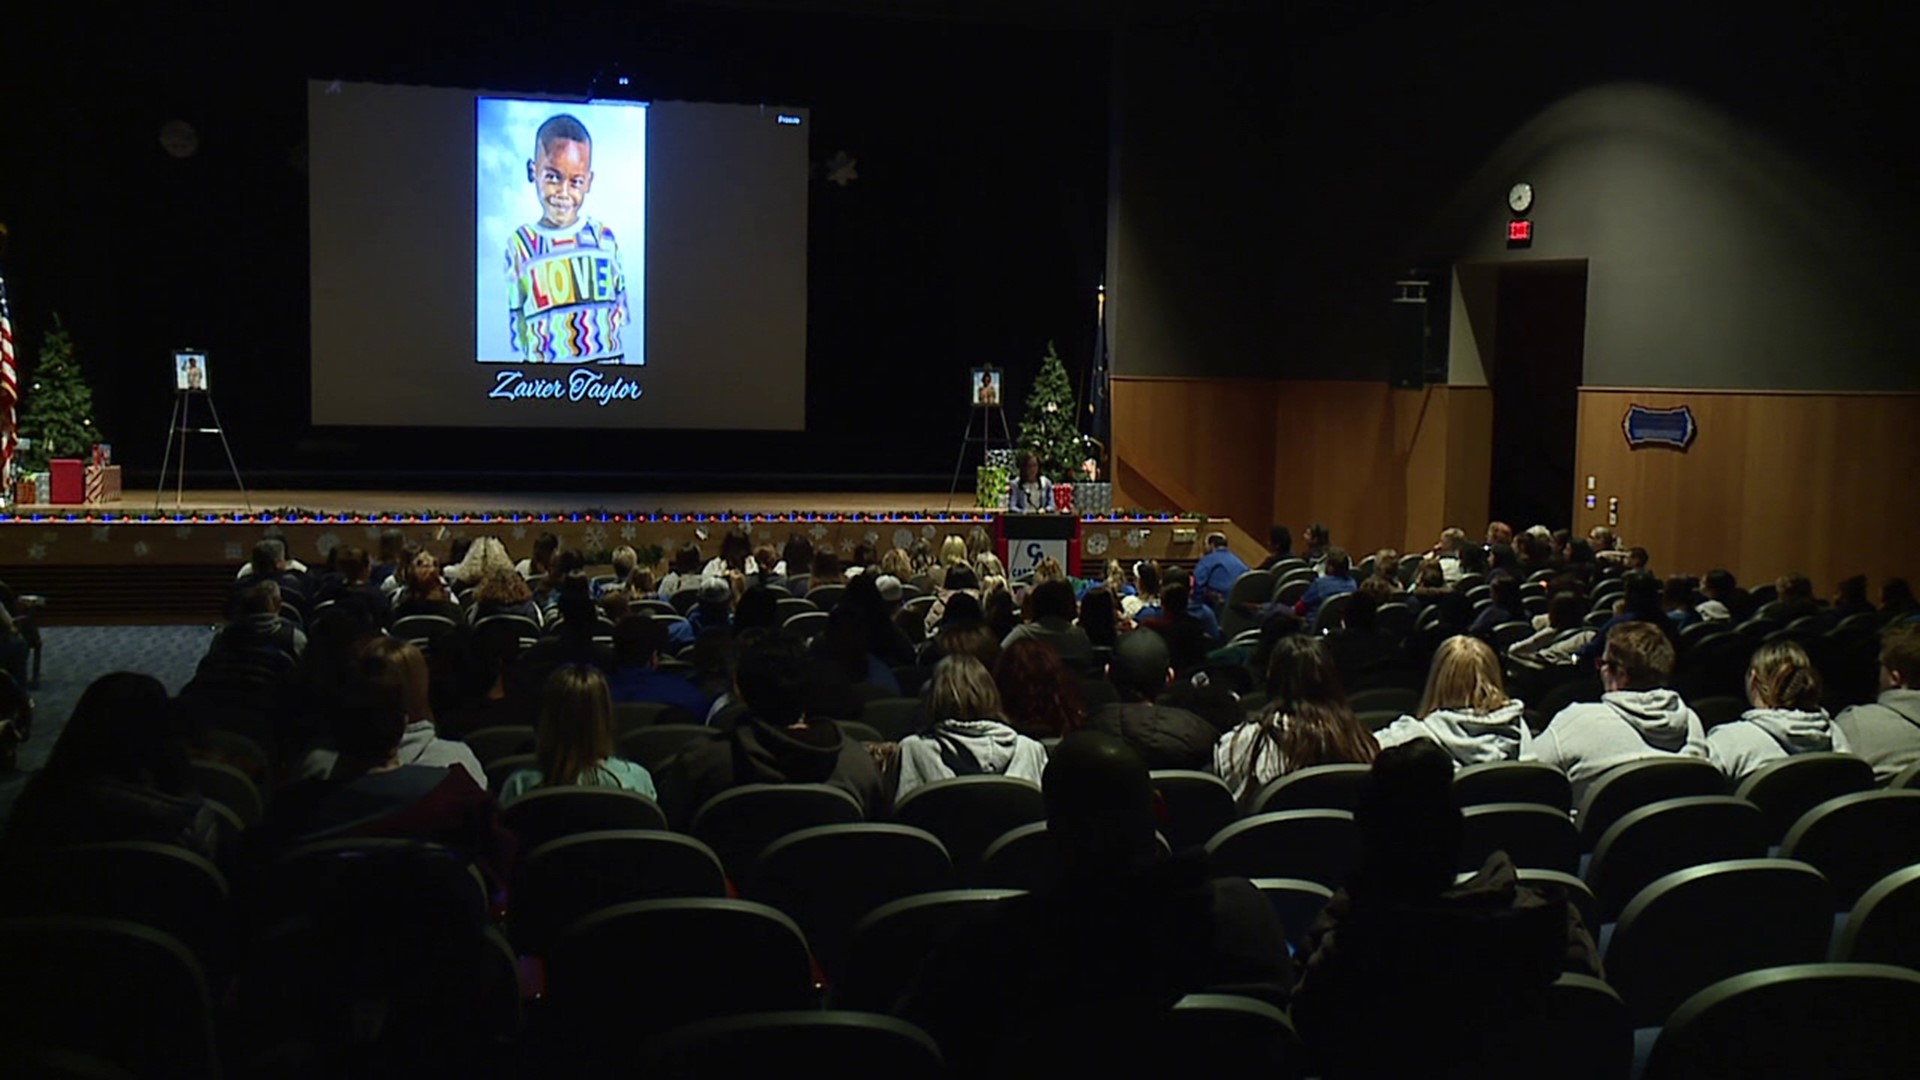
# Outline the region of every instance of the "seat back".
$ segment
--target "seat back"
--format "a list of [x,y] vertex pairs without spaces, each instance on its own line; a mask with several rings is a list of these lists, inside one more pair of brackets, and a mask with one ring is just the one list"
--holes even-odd
[[1527,1003],[1526,1012],[1499,1026],[1482,1069],[1471,1071],[1456,1071],[1456,1075],[1496,1075],[1524,1061],[1530,1074],[1562,1080],[1617,1080],[1630,1074],[1634,1052],[1633,1033],[1624,1001],[1607,983],[1593,976],[1565,973]]
[[1062,877],[1061,855],[1056,837],[1049,833],[1047,823],[1042,821],[1019,826],[1007,832],[990,844],[967,879],[971,884],[981,888],[1042,893],[1056,888]]
[[[1815,963],[1757,970],[1726,979],[1698,992],[1676,1009],[1651,1049],[1645,1074],[1647,1080],[1680,1080],[1701,1077],[1891,1077],[1911,1074],[1920,1055],[1920,1026],[1898,1020],[1920,1012],[1920,974],[1888,965]],[[1799,1036],[1782,1033],[1783,1021],[1790,1023]]]
[[712,798],[696,812],[688,831],[713,849],[734,881],[742,881],[753,862],[768,845],[782,836],[818,826],[857,823],[864,817],[859,802],[845,789],[824,784],[755,784],[736,786]]
[[840,978],[834,983],[833,1004],[836,1008],[890,1011],[914,978],[923,959],[952,927],[969,918],[983,906],[1026,895],[1018,889],[958,889],[927,892],[892,901],[870,911],[855,924],[849,936]]
[[1301,1040],[1285,1014],[1271,1003],[1239,995],[1202,993],[1184,995],[1166,1015],[1150,1043],[1155,1051],[1143,1065],[1142,1075],[1237,1076],[1271,1078],[1292,1078],[1306,1075],[1306,1056]]
[[657,772],[669,760],[693,744],[718,737],[720,729],[694,724],[657,724],[634,729],[621,734],[617,741],[619,756],[644,766],[651,772]]
[[789,1011],[720,1018],[691,1024],[670,1032],[647,1048],[641,1075],[669,1077],[746,1077],[779,1075],[804,1062],[834,1063],[835,1076],[878,1080],[945,1075],[947,1066],[935,1041],[921,1029],[906,1021],[875,1013],[835,1011]]
[[1229,606],[1246,605],[1264,605],[1270,601],[1279,578],[1271,570],[1250,570],[1234,580],[1230,588],[1226,601]]
[[1501,761],[1468,766],[1457,771],[1454,777],[1453,790],[1456,803],[1463,808],[1481,804],[1527,802],[1567,812],[1572,808],[1570,784],[1564,772],[1543,763],[1530,761]]
[[787,617],[780,625],[789,632],[810,640],[825,630],[830,615],[825,611],[817,610],[797,613]]
[[264,801],[254,782],[245,773],[229,765],[205,760],[190,761],[194,781],[206,797],[232,809],[248,827],[259,823],[264,813]]
[[1392,710],[1400,714],[1411,714],[1419,707],[1420,691],[1405,686],[1389,685],[1353,691],[1349,698],[1349,706],[1354,712]]
[[1644,888],[1623,911],[1603,957],[1609,982],[1627,1002],[1634,1027],[1659,1026],[1688,997],[1724,978],[1777,965],[1818,962],[1825,956],[1831,932],[1832,889],[1818,871],[1805,864],[1784,859],[1753,859],[1711,863],[1666,875]]
[[830,613],[838,604],[845,591],[846,585],[826,585],[810,588],[806,593],[805,598],[816,606],[820,613]]
[[904,825],[860,823],[817,827],[792,833],[769,844],[749,870],[743,894],[782,910],[800,926],[830,981],[843,970],[848,938],[859,919],[883,904],[912,895],[950,887],[953,870],[945,849],[930,833]]
[[1833,885],[1835,902],[1843,908],[1849,907],[1877,882],[1896,870],[1920,862],[1920,790],[1884,790],[1845,795],[1821,803],[1802,816],[1788,832],[1781,845],[1782,857],[1804,860],[1819,869]]
[[488,761],[483,759],[482,766],[488,777],[488,786],[497,797],[508,779],[517,771],[539,769],[537,755],[530,753],[514,754]]
[[663,813],[655,801],[638,793],[618,788],[585,786],[544,786],[527,791],[505,809],[505,822],[529,848],[573,834],[605,830],[666,830],[667,824]]
[[1807,753],[1792,756],[1763,766],[1740,781],[1734,794],[1757,805],[1765,816],[1769,842],[1779,843],[1798,820],[1817,805],[1840,796],[1875,789],[1873,767],[1861,758],[1841,753]]
[[955,867],[964,875],[969,872],[992,843],[1011,829],[1045,819],[1046,811],[1039,787],[1031,782],[1003,776],[971,776],[938,781],[911,789],[896,805],[894,815],[898,822],[926,830],[936,836],[946,847]]
[[177,845],[142,841],[96,843],[24,852],[11,856],[0,871],[0,917],[70,915],[121,920],[161,930],[185,946],[205,971],[217,976],[225,972],[231,955],[230,891],[226,877],[210,860]]
[[1327,886],[1315,882],[1291,878],[1254,878],[1252,883],[1268,901],[1280,921],[1289,946],[1297,950],[1302,947],[1308,933],[1333,894]]
[[866,701],[860,709],[858,720],[878,732],[884,741],[897,741],[915,732],[919,722],[921,702],[919,698],[900,697],[896,698],[879,698]]
[[1837,961],[1882,963],[1920,970],[1920,864],[1892,872],[1869,889],[1855,905],[1835,946],[1833,958]]
[[1334,809],[1351,811],[1356,809],[1370,781],[1371,766],[1363,764],[1333,764],[1303,768],[1279,777],[1265,785],[1252,802],[1255,814],[1301,809]]
[[520,869],[512,910],[512,936],[517,949],[533,955],[544,955],[567,927],[586,915],[609,906],[644,900],[675,898],[725,898],[727,890],[726,876],[718,858],[706,845],[691,837],[659,830],[610,830],[579,833],[535,846]]
[[1608,829],[1596,846],[1585,877],[1600,902],[1602,921],[1614,920],[1641,889],[1670,873],[1708,863],[1765,857],[1768,845],[1764,820],[1758,808],[1744,800],[1728,796],[1693,796],[1656,802],[1627,813]]
[[1165,809],[1165,816],[1160,825],[1161,831],[1175,851],[1204,846],[1219,830],[1237,819],[1238,813],[1231,791],[1220,778],[1211,774],[1189,770],[1154,770],[1150,776]]
[[1359,862],[1360,834],[1350,811],[1321,809],[1264,813],[1245,818],[1220,831],[1206,846],[1209,865],[1214,875],[1227,876],[1300,878],[1338,889]]
[[211,1002],[203,971],[186,947],[167,933],[127,921],[76,916],[34,916],[0,920],[0,1025],[0,1046],[82,1051],[137,1076],[219,1076],[220,1062],[214,1043]]
[[1612,769],[1594,780],[1585,791],[1575,817],[1584,847],[1590,850],[1614,823],[1631,811],[1661,800],[1691,796],[1724,794],[1726,789],[1724,777],[1717,768],[1702,758],[1671,756],[1664,758],[1633,762]]
[[1504,850],[1516,866],[1573,872],[1578,869],[1580,855],[1578,834],[1567,812],[1533,803],[1490,803],[1463,808],[1463,833],[1458,865],[1461,870],[1478,870],[1494,850]]
[[656,702],[623,702],[614,704],[613,717],[616,734],[621,734],[656,725],[701,725],[705,717],[696,716],[680,705]]
[[477,729],[468,733],[462,739],[491,778],[495,770],[493,764],[509,757],[534,754],[536,742],[536,731],[531,725],[502,725]]

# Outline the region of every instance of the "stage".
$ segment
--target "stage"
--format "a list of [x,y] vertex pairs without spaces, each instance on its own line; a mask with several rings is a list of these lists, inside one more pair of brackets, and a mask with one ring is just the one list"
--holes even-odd
[[[170,489],[156,510],[151,496],[132,491],[116,503],[94,506],[24,505],[0,516],[0,577],[18,593],[47,595],[46,623],[167,623],[218,621],[234,572],[270,528],[285,536],[292,556],[313,565],[342,543],[373,549],[385,530],[429,546],[444,558],[454,538],[497,535],[516,557],[527,555],[539,533],[550,532],[600,565],[614,547],[657,548],[664,556],[691,541],[712,555],[726,529],[745,525],[757,544],[781,546],[794,531],[848,554],[863,540],[883,551],[925,539],[937,547],[943,537],[991,524],[997,512],[973,507],[971,494],[956,496],[950,510],[945,492],[676,494],[613,492],[512,493],[284,490],[184,492],[177,509]],[[1087,567],[1108,559],[1192,561],[1204,552],[1203,536],[1213,528],[1227,532],[1243,559],[1259,560],[1249,538],[1225,519],[1118,511],[1081,519],[1080,556]]]

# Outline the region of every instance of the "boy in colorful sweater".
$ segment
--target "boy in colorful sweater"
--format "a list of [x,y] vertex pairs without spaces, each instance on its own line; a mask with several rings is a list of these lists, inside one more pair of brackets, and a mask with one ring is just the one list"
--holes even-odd
[[539,221],[516,228],[506,252],[510,339],[516,355],[531,363],[644,363],[644,359],[627,360],[621,334],[630,321],[626,285],[614,232],[581,212],[593,182],[591,137],[581,121],[562,113],[547,119],[536,132],[535,155],[527,164],[529,182],[533,184],[543,213]]

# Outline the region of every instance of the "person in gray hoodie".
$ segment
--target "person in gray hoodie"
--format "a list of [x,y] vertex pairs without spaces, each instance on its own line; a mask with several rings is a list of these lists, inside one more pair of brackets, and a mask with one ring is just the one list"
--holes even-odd
[[1562,710],[1532,742],[1534,757],[1567,773],[1576,805],[1593,779],[1621,764],[1673,755],[1707,758],[1707,744],[1701,721],[1676,692],[1664,687],[1673,669],[1675,653],[1665,631],[1649,623],[1636,621],[1616,624],[1610,630],[1599,664],[1604,693],[1600,702],[1576,703]]
[[1381,750],[1423,738],[1436,743],[1448,753],[1457,768],[1491,762],[1532,758],[1532,737],[1524,718],[1524,702],[1506,696],[1498,657],[1486,641],[1467,635],[1458,635],[1446,640],[1435,653],[1417,715],[1404,716],[1374,734]]
[[934,668],[928,702],[929,715],[937,718],[929,728],[900,740],[898,756],[899,775],[895,798],[901,798],[920,785],[961,776],[1003,775],[1039,784],[1046,764],[1046,750],[1040,743],[1015,731],[1004,719],[999,695],[991,674],[980,661],[970,655],[958,654],[943,658]]
[[1764,765],[1797,754],[1812,752],[1847,752],[1850,745],[1820,705],[1822,686],[1821,677],[1801,645],[1789,641],[1762,645],[1753,655],[1745,682],[1751,708],[1738,720],[1718,725],[1707,733],[1709,757],[1731,780],[1739,780]]
[[1880,692],[1876,701],[1844,709],[1833,722],[1849,743],[1850,751],[1871,763],[1877,781],[1883,784],[1906,768],[1920,762],[1920,623],[1896,623],[1883,633],[1880,655]]

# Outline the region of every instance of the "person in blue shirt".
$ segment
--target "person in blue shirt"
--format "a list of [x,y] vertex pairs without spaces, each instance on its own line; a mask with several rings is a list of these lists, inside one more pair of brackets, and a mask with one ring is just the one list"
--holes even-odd
[[616,624],[613,632],[615,664],[608,683],[612,701],[616,703],[658,703],[678,705],[689,710],[696,718],[704,719],[711,710],[712,699],[683,677],[658,670],[659,655],[668,643],[668,632],[663,621],[644,615],[631,615]]
[[1040,462],[1032,450],[1022,450],[1016,458],[1017,474],[1009,486],[1007,509],[1012,512],[1050,512],[1054,509],[1051,480],[1041,474]]
[[1295,614],[1311,625],[1321,604],[1332,597],[1355,591],[1358,586],[1351,576],[1349,554],[1342,548],[1330,546],[1325,549],[1323,574],[1310,584],[1295,606]]
[[1216,606],[1226,601],[1234,581],[1247,572],[1248,566],[1229,549],[1226,535],[1221,532],[1211,532],[1206,539],[1208,551],[1196,564],[1193,574],[1195,590],[1195,598],[1211,606]]

